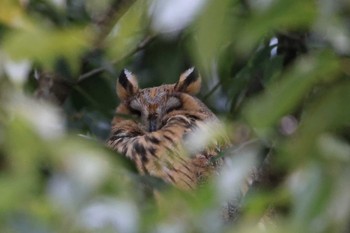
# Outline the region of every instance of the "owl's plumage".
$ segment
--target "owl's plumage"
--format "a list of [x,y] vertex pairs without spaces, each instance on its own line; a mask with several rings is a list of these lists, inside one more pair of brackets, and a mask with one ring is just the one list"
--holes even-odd
[[207,178],[215,169],[216,164],[212,160],[218,153],[218,147],[208,147],[191,155],[185,148],[183,142],[187,135],[194,132],[197,128],[209,121],[219,121],[216,117],[207,107],[207,106],[194,96],[200,89],[201,81],[200,76],[196,73],[195,69],[191,68],[183,73],[180,77],[177,83],[142,89],[139,88],[136,77],[130,72],[126,70],[122,71],[117,82],[117,94],[120,99],[120,103],[116,110],[116,115],[112,122],[111,135],[107,142],[108,146],[119,153],[124,155],[134,161],[140,173],[158,177],[182,189],[193,189],[203,180]]

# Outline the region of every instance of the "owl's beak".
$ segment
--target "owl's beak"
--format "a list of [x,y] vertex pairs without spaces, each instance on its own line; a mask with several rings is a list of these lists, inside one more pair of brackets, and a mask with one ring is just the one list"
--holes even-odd
[[149,132],[152,132],[157,131],[158,127],[157,126],[157,117],[155,116],[151,116],[149,119]]

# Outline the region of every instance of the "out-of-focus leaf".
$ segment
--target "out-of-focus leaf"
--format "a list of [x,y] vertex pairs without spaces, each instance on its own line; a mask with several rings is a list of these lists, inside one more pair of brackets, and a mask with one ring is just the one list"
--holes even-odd
[[228,45],[229,39],[232,35],[235,25],[231,23],[232,18],[230,17],[231,11],[230,13],[232,1],[227,0],[220,1],[208,1],[207,5],[204,8],[203,12],[198,19],[194,26],[195,33],[194,40],[193,52],[195,55],[198,63],[204,68],[208,69],[212,64],[220,53],[224,47]]
[[86,10],[89,14],[90,16],[94,18],[103,17],[103,13],[104,15],[107,11],[109,7],[110,8],[113,1],[111,0],[86,0],[88,1],[84,1]]
[[114,60],[117,61],[119,60],[136,48],[137,45],[140,41],[143,35],[144,30],[147,25],[147,21],[146,14],[148,5],[146,1],[142,1],[138,0],[130,8],[114,26],[105,41],[105,47],[106,45],[108,55]]
[[311,1],[295,0],[280,0],[276,1],[273,1],[268,8],[258,11],[253,12],[253,15],[241,24],[241,30],[239,34],[240,38],[239,37],[237,49],[241,51],[248,51],[256,45],[256,43],[273,30],[278,30],[281,28],[285,29],[287,28],[292,29],[297,27],[302,28],[306,27],[312,23],[312,21],[316,16],[316,10],[315,3]]
[[319,154],[317,148],[318,144],[318,140],[322,139],[323,134],[327,132],[336,132],[340,130],[340,128],[349,124],[350,114],[350,109],[348,106],[350,99],[350,82],[345,82],[340,85],[333,87],[324,97],[313,103],[309,109],[304,114],[301,124],[295,137],[287,143],[285,150],[294,162],[302,160],[302,161],[307,160],[310,156]]
[[0,177],[0,182],[5,191],[0,196],[0,210],[5,212],[16,208],[20,208],[24,203],[24,201],[34,197],[37,193],[39,186],[38,174],[36,170],[38,162],[38,158],[43,155],[44,148],[45,148],[44,144],[40,143],[40,140],[37,134],[31,129],[30,124],[23,119],[17,117],[10,122],[12,123],[7,125],[5,129],[6,135],[5,144],[6,160],[8,164],[7,172]]
[[19,1],[7,0],[2,0],[0,3],[0,23],[2,23],[8,26],[13,27],[26,27],[30,25],[29,21],[24,12],[23,8],[20,6]]
[[322,216],[329,224],[333,228],[332,231],[335,232],[346,232],[349,228],[349,222],[348,222],[350,215],[350,198],[348,194],[350,192],[350,188],[348,184],[348,180],[350,175],[349,162],[345,163],[341,170],[339,168],[337,173],[333,174],[334,182],[331,199],[328,204],[327,212]]
[[331,179],[323,171],[320,166],[317,166],[317,164],[312,164],[305,167],[305,169],[296,172],[292,177],[290,181],[290,185],[291,191],[293,195],[294,206],[291,223],[294,224],[297,229],[304,229],[313,225],[309,223],[314,219],[318,217],[319,213],[325,211],[326,204],[331,192]]
[[318,138],[317,142],[320,155],[330,162],[334,162],[338,163],[339,162],[350,163],[350,145],[346,141],[336,137],[335,137],[331,135],[323,134]]
[[17,30],[7,34],[2,44],[2,47],[9,56],[14,59],[27,59],[38,62],[45,67],[52,69],[58,60],[63,58],[67,60],[75,72],[78,66],[78,60],[90,42],[91,36],[89,30],[84,30],[79,28],[61,29],[36,28],[29,30]]
[[339,66],[337,59],[333,55],[326,52],[324,52],[312,57],[305,57],[298,62],[289,72],[282,77],[280,81],[275,83],[269,87],[264,94],[251,100],[244,112],[247,119],[257,130],[267,130],[275,124],[281,117],[294,109],[300,102],[308,91],[316,84],[320,82],[332,79],[338,70]]

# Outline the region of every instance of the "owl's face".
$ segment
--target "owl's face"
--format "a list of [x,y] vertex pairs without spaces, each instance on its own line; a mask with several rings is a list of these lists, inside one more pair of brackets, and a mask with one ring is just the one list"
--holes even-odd
[[146,131],[151,132],[156,131],[161,128],[164,124],[163,120],[165,115],[173,111],[181,109],[184,104],[183,94],[194,94],[198,92],[200,88],[200,77],[195,73],[193,67],[183,73],[180,77],[179,81],[175,84],[163,85],[157,87],[141,89],[138,88],[137,81],[133,74],[126,70],[121,72],[117,85],[117,94],[126,106],[130,113],[139,117],[142,127]]
[[131,98],[129,105],[131,112],[135,114],[140,117],[143,126],[146,131],[152,132],[157,130],[162,127],[163,123],[162,120],[165,115],[170,112],[177,109],[181,108],[182,104],[179,95],[174,94],[173,87],[168,88],[159,90],[159,87],[154,87],[140,90],[135,97]]

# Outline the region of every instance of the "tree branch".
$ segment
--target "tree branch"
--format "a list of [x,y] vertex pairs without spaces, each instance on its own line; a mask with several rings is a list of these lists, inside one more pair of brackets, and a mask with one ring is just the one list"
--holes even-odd
[[[117,60],[112,61],[111,64],[115,65],[129,57],[130,57],[138,52],[143,49],[154,40],[156,36],[154,35],[150,35],[148,36],[147,36],[137,44],[137,46],[132,50],[121,58]],[[90,71],[79,76],[77,83],[79,83],[90,77],[104,72],[107,69],[104,67],[100,67]]]

